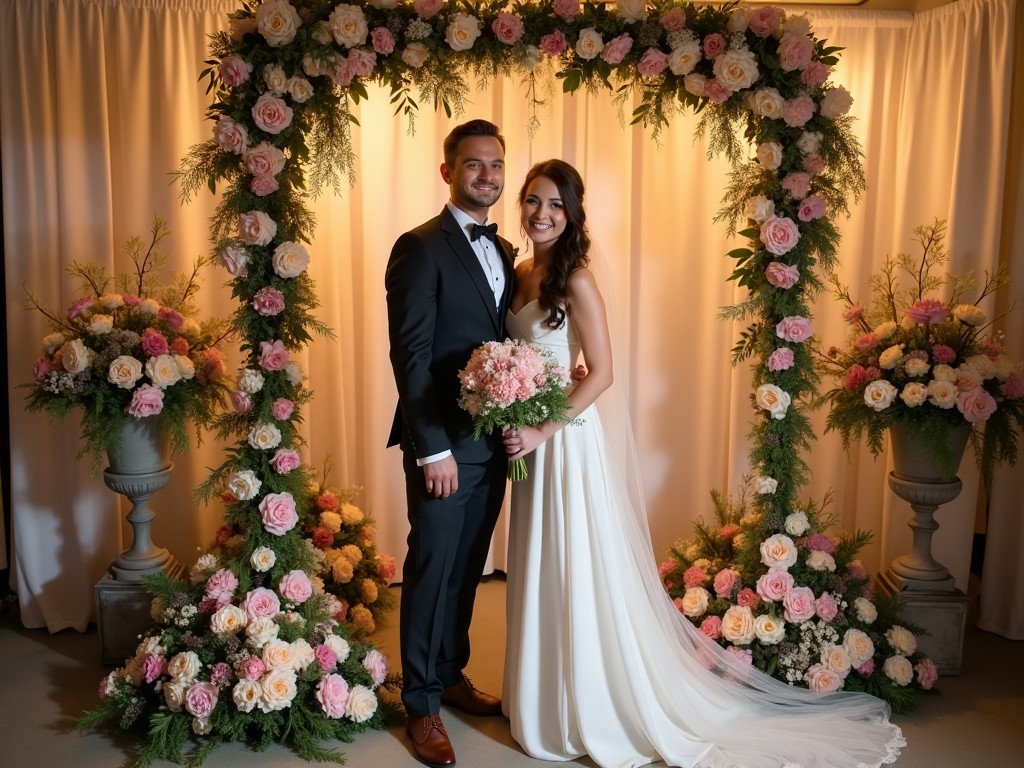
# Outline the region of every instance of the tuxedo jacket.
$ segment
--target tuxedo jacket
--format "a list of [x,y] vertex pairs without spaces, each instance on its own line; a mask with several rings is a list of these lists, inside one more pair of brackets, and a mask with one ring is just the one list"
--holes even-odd
[[471,416],[458,405],[460,386],[458,375],[474,350],[484,342],[505,339],[505,318],[513,288],[513,248],[509,242],[499,237],[496,245],[505,269],[505,289],[497,308],[493,292],[482,267],[465,234],[446,206],[438,216],[399,237],[392,250],[385,275],[391,361],[400,398],[387,446],[398,444],[419,459],[451,449],[457,461],[479,463],[489,460],[499,441],[491,434],[474,441]]

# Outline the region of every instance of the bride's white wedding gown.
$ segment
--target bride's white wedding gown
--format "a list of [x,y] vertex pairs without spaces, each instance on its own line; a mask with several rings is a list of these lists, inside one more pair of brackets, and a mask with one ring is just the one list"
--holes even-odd
[[[507,601],[507,643],[503,699],[513,736],[529,755],[546,760],[567,760],[587,754],[602,768],[626,768],[662,760],[673,766],[728,768],[776,768],[783,766],[854,768],[894,762],[905,742],[898,728],[888,722],[888,705],[866,694],[817,694],[779,682],[740,662],[699,633],[676,609],[660,583],[645,523],[634,511],[619,467],[611,465],[605,436],[595,406],[580,414],[585,423],[565,426],[527,458],[529,478],[513,484]],[[546,327],[547,313],[534,301],[507,318],[509,335],[547,347],[570,370],[579,357],[580,343],[568,319],[559,330]]]

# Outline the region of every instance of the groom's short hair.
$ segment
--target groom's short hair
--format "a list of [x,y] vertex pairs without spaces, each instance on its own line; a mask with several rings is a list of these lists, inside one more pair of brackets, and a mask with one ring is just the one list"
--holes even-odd
[[450,166],[454,163],[459,144],[466,138],[478,136],[491,136],[497,139],[501,146],[503,151],[505,150],[505,141],[497,125],[482,119],[476,119],[456,126],[445,139],[443,145],[444,162]]

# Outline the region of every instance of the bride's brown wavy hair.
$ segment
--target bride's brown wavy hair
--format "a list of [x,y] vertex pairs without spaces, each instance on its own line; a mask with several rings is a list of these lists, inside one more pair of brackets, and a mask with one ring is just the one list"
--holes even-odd
[[536,163],[527,174],[518,197],[519,208],[523,206],[529,185],[538,177],[547,177],[556,185],[566,217],[566,228],[554,245],[553,257],[546,273],[540,284],[540,306],[549,312],[547,323],[551,328],[559,328],[564,322],[568,278],[573,272],[589,263],[590,238],[586,226],[586,214],[583,203],[585,188],[582,178],[575,168],[562,160],[552,159]]

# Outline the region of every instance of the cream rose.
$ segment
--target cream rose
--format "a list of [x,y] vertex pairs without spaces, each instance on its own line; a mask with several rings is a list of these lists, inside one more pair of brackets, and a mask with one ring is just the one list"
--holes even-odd
[[303,77],[296,75],[288,79],[286,85],[286,91],[294,102],[299,103],[304,103],[310,99],[314,94],[314,89],[310,81]]
[[693,587],[686,590],[681,600],[682,606],[682,612],[687,616],[692,618],[701,616],[706,612],[710,599],[710,594],[704,587]]
[[903,344],[897,344],[889,347],[882,352],[879,358],[879,365],[882,369],[889,370],[895,369],[903,355]]
[[792,539],[784,534],[774,534],[760,544],[761,562],[770,568],[775,567],[787,569],[796,563],[797,557],[797,548]]
[[235,498],[243,501],[250,500],[256,497],[261,487],[262,483],[253,470],[242,470],[232,474],[229,479],[227,487],[230,492]]
[[754,92],[752,100],[752,110],[755,114],[769,118],[778,118],[780,112],[785,101],[776,88],[761,88]]
[[145,373],[154,386],[165,389],[175,384],[181,380],[181,372],[172,355],[159,355],[148,359],[145,368]]
[[755,492],[762,495],[774,494],[777,490],[778,486],[778,481],[774,478],[762,476],[758,476],[754,480],[753,484]]
[[592,26],[581,30],[575,46],[576,53],[584,60],[591,60],[599,55],[604,46],[604,42],[600,34]]
[[51,355],[63,345],[67,341],[64,335],[58,332],[54,332],[45,336],[42,341],[42,349],[45,355]]
[[103,335],[109,333],[113,327],[113,317],[106,314],[96,314],[92,316],[88,329],[89,333],[93,335]]
[[733,91],[739,91],[750,87],[758,78],[757,56],[747,48],[733,49],[727,51],[716,58],[713,67],[716,80],[725,87]]
[[917,407],[923,404],[928,398],[928,386],[920,382],[909,382],[904,387],[900,395],[901,400],[909,407]]
[[260,710],[265,713],[282,710],[290,706],[297,692],[295,671],[287,668],[276,668],[269,671],[260,681],[261,690],[259,704]]
[[445,41],[453,51],[465,51],[471,49],[476,40],[481,35],[481,21],[476,17],[467,13],[456,12],[451,17],[445,33]]
[[937,407],[944,409],[949,409],[955,406],[959,392],[955,382],[938,379],[933,379],[928,385],[928,402]]
[[246,679],[241,679],[232,690],[232,699],[239,711],[247,713],[252,711],[258,703],[261,691],[261,687],[258,682]]
[[266,572],[270,570],[276,562],[276,555],[273,550],[264,546],[255,548],[250,557],[250,563],[254,570],[261,572]]
[[854,600],[854,608],[859,620],[869,624],[874,622],[877,618],[877,609],[871,601],[863,597],[859,597]]
[[296,277],[306,270],[310,262],[310,255],[304,246],[298,243],[290,242],[283,242],[275,248],[272,259],[272,265],[275,273],[280,277],[288,279]]
[[168,661],[167,672],[175,681],[186,685],[195,680],[202,668],[202,664],[197,654],[192,651],[187,651],[176,654]]
[[870,383],[865,389],[864,396],[864,403],[874,410],[879,412],[889,407],[899,392],[896,387],[887,381],[880,379]]
[[745,205],[745,215],[749,218],[760,223],[775,214],[775,209],[774,202],[770,199],[762,195],[747,198]]
[[820,105],[820,114],[824,117],[830,119],[834,119],[847,113],[851,107],[853,102],[852,96],[845,87],[840,86],[838,87],[829,89],[825,92]]
[[350,653],[350,645],[345,639],[335,634],[332,634],[327,636],[324,642],[336,655],[338,664],[343,663],[348,657]]
[[218,635],[223,636],[236,634],[244,629],[248,623],[248,617],[242,609],[235,605],[228,604],[221,607],[211,616],[210,625],[213,632]]
[[836,570],[836,563],[834,557],[829,553],[821,551],[811,551],[808,555],[806,561],[808,568],[815,571],[824,572],[824,571],[833,572]]
[[933,379],[951,382],[955,382],[957,378],[957,373],[955,369],[946,364],[939,364],[933,367],[932,375]]
[[896,331],[898,327],[896,323],[892,321],[887,321],[880,324],[873,329],[873,333],[881,340],[885,340],[891,337]]
[[747,645],[755,639],[754,618],[750,608],[746,606],[733,605],[725,613],[722,618],[721,634],[724,638],[737,645]]
[[402,61],[409,66],[416,69],[421,68],[428,58],[429,52],[424,44],[417,42],[411,42],[406,46],[401,55]]
[[194,378],[195,374],[195,364],[188,356],[173,354],[172,358],[178,369],[182,380],[190,380]]
[[858,629],[848,629],[845,634],[843,640],[843,644],[851,658],[851,662],[854,667],[858,667],[865,662],[873,657],[875,649],[874,644],[869,635]]
[[279,626],[271,617],[263,616],[251,620],[246,628],[246,635],[250,646],[256,649],[260,649],[268,643],[273,641],[278,637]]
[[814,154],[818,152],[823,136],[820,132],[816,132],[804,131],[801,136],[797,141],[797,148],[804,154]]
[[188,684],[175,680],[163,682],[162,691],[168,709],[173,712],[180,712],[183,708],[185,693]]
[[263,647],[261,653],[261,659],[268,669],[275,669],[280,668],[295,669],[295,656],[291,644],[279,639],[275,639],[266,643]]
[[911,662],[905,657],[901,655],[895,655],[887,658],[883,665],[883,671],[886,676],[896,684],[900,686],[904,686],[909,685],[913,678],[913,668]]
[[828,669],[838,675],[839,677],[844,678],[849,674],[852,664],[851,658],[845,647],[841,645],[831,645],[822,650],[820,659],[822,664]]
[[810,528],[810,524],[807,515],[803,512],[795,512],[787,516],[784,522],[784,530],[791,535],[800,536]]
[[754,619],[754,632],[758,640],[762,643],[768,645],[775,645],[782,641],[785,635],[785,622],[768,614],[761,614]]
[[969,365],[985,380],[992,378],[996,375],[996,365],[994,361],[985,354],[970,356],[965,362]]
[[98,300],[100,306],[109,311],[122,307],[124,304],[123,296],[121,294],[111,293],[105,293],[100,296]]
[[142,376],[142,363],[132,356],[124,355],[116,358],[112,361],[108,369],[107,381],[123,389],[132,389],[136,383]]
[[985,312],[975,305],[967,304],[960,304],[953,308],[953,317],[961,322],[974,327],[982,325],[986,321],[986,316]]
[[902,626],[894,625],[885,634],[886,639],[896,652],[908,656],[914,653],[917,648],[917,640],[914,634]]
[[258,370],[246,368],[242,372],[236,385],[239,390],[250,394],[254,394],[260,391],[263,387],[265,382],[265,378]]
[[67,342],[60,348],[61,364],[67,372],[73,375],[83,372],[91,363],[94,357],[93,351],[86,347],[80,339],[76,339]]
[[365,44],[368,34],[368,26],[362,9],[358,6],[347,4],[338,4],[331,13],[328,20],[334,38],[337,43],[347,48]]
[[294,40],[298,28],[301,24],[301,18],[293,6],[286,0],[268,0],[256,10],[254,18],[257,30],[264,38],[271,47],[278,47],[288,45]]
[[143,300],[136,306],[136,310],[141,314],[148,316],[153,316],[157,314],[162,306],[154,299],[148,298]]
[[270,450],[277,447],[280,443],[282,438],[281,432],[275,425],[267,423],[263,423],[253,426],[248,435],[248,442],[251,447],[258,450]]
[[757,158],[762,167],[768,170],[777,170],[781,164],[782,156],[782,146],[776,142],[765,142],[758,145],[756,151]]
[[755,401],[759,407],[769,412],[772,418],[779,420],[784,418],[791,403],[791,396],[786,392],[775,385],[769,384],[759,386],[755,394]]
[[964,363],[955,368],[956,376],[956,383],[957,387],[960,392],[967,392],[977,388],[981,385],[983,378],[977,369],[968,363]]
[[700,41],[691,37],[671,50],[668,56],[668,67],[676,76],[685,76],[691,74],[702,57]]
[[904,369],[908,376],[913,377],[919,377],[925,375],[928,371],[930,367],[929,362],[913,357],[907,359],[904,365]]
[[287,91],[289,77],[280,65],[274,64],[268,64],[264,66],[263,75],[264,82],[269,90],[276,96],[283,96]]

